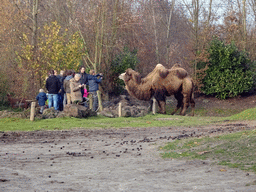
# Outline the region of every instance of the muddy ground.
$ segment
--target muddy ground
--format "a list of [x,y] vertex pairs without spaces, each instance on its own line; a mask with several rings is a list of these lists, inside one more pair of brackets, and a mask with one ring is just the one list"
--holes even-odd
[[188,137],[198,137],[206,135],[213,135],[226,133],[249,129],[255,129],[256,122],[241,122],[229,123],[224,124],[186,128],[178,127],[180,128],[171,127],[159,128],[155,127],[149,128],[138,128],[90,130],[47,131],[25,132],[10,132],[0,133],[0,191],[95,191],[143,191],[147,192],[164,191],[200,191],[204,192],[219,191],[256,191],[256,185],[249,185],[256,181],[256,174],[249,172],[245,172],[238,169],[230,169],[226,167],[215,165],[210,160],[193,160],[189,161],[168,159],[162,159],[160,155],[159,146],[163,145],[167,142]]

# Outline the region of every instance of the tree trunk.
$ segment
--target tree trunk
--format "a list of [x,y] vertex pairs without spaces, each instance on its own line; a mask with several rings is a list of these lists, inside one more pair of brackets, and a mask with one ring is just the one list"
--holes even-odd
[[157,63],[159,63],[159,55],[158,42],[157,35],[156,24],[155,13],[154,6],[152,2],[152,0],[151,1],[152,13],[153,23],[154,31],[155,39],[155,43],[156,49],[155,47],[156,51],[155,50],[156,54]]
[[246,0],[243,0],[243,34],[244,46],[244,50],[246,48],[247,38],[246,23]]
[[207,27],[208,29],[209,25],[211,17],[212,1],[213,0],[210,0],[209,7],[209,12],[207,22]]
[[38,13],[38,0],[33,0],[33,4],[32,17],[33,24],[32,29],[32,43],[31,43],[33,47],[34,55],[34,60],[36,57],[37,41],[37,32],[38,24],[37,20],[39,19],[37,19]]
[[166,43],[167,41],[166,46],[167,51],[166,49],[167,52],[166,55],[166,63],[168,67],[169,61],[169,46],[168,42],[170,31],[171,18],[173,11],[175,3],[175,0],[173,0],[171,10],[170,8],[170,12],[169,15],[170,13],[167,26],[167,32]]

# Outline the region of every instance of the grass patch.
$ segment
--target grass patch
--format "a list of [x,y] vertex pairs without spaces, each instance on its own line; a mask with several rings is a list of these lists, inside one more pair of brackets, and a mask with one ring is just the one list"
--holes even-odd
[[[63,129],[80,128],[113,128],[136,127],[166,127],[173,126],[171,127],[180,126],[184,127],[189,126],[194,126],[211,124],[229,120],[252,120],[256,119],[256,109],[248,109],[238,114],[227,117],[213,117],[193,116],[195,117],[187,116],[180,116],[176,115],[172,116],[158,114],[154,115],[150,114],[143,117],[139,117],[135,118],[131,117],[127,118],[123,117],[119,118],[111,118],[100,116],[83,119],[75,118],[61,118],[36,120],[32,122],[27,119],[11,118],[6,118],[0,119],[0,131],[22,131],[45,130]],[[205,113],[205,109],[199,109],[196,113],[200,112],[201,114]],[[188,114],[190,112],[188,109]],[[172,109],[169,110],[172,111]]]
[[245,110],[240,113],[233,115],[228,119],[233,120],[256,120],[256,108],[252,108]]
[[72,118],[67,117],[65,118],[43,119],[36,119],[32,122],[27,119],[11,118],[6,118],[0,119],[0,131],[23,131],[46,130],[62,129],[81,128],[114,128],[137,127],[151,127],[188,126],[204,125],[222,121],[223,118],[217,117],[207,117],[174,116],[170,116],[159,114],[155,115],[146,115],[148,116],[133,118],[135,117],[124,118],[126,117],[116,118],[110,118],[101,116],[85,118],[86,119]]
[[213,137],[193,138],[181,140],[176,140],[167,144],[166,146],[159,148],[165,152],[161,154],[163,158],[177,158],[177,159],[185,157],[189,159],[203,159],[201,160],[209,159],[214,161],[218,164],[227,166],[233,168],[237,168],[248,171],[252,171],[256,172],[256,129],[252,130],[218,136]]
[[[226,117],[234,115],[241,112],[241,109],[237,109],[223,108],[212,108],[196,107],[195,110],[195,116],[213,116]],[[171,114],[174,110],[175,109],[174,104],[170,105],[171,104],[167,104],[166,107],[166,112],[167,114]],[[191,106],[187,109],[186,114],[190,114],[191,112]],[[175,113],[178,114],[180,113],[180,110],[179,110]]]

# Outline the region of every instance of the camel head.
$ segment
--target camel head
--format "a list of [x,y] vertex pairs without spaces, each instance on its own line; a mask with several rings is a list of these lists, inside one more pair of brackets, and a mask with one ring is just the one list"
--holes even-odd
[[141,75],[137,72],[133,70],[130,68],[129,68],[124,72],[126,73],[122,73],[119,77],[119,79],[121,79],[126,83],[130,81],[134,81],[138,84],[142,83],[141,82]]

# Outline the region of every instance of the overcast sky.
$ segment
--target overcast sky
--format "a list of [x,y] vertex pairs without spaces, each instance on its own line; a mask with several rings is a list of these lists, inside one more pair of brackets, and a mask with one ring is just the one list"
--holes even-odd
[[[224,15],[224,14],[228,12],[228,6],[229,8],[228,2],[232,3],[236,11],[237,7],[237,0],[213,0],[212,3],[212,11],[215,15],[219,16],[217,17],[219,18],[217,22],[215,20],[215,23],[219,23],[219,24],[223,23]],[[192,7],[192,0],[176,0],[175,2],[176,6],[174,6],[178,9],[182,7],[183,9],[187,10],[186,6],[185,6],[184,2],[186,3]],[[252,13],[250,13],[250,8],[251,7],[247,6],[247,23],[250,25],[250,24],[254,24],[253,21],[254,21],[254,17]],[[208,12],[209,6],[209,4],[210,0],[200,0],[201,3],[202,1],[202,5],[201,10],[203,10],[203,6]],[[200,17],[201,21],[203,18],[201,13]],[[189,11],[186,11],[186,12],[189,17]],[[242,0],[239,0],[241,4],[242,7]],[[247,1],[247,5],[248,5],[248,1],[248,0]],[[169,0],[171,1],[173,0]]]

